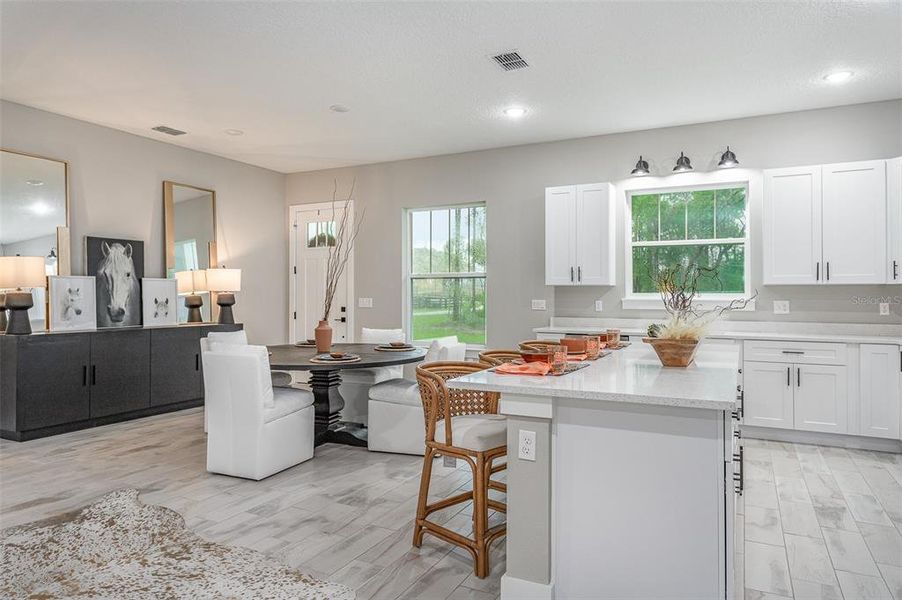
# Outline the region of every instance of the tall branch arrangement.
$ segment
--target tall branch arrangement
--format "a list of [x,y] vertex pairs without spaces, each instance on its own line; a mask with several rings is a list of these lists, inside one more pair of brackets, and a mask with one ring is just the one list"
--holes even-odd
[[361,213],[356,223],[351,220],[349,214],[349,204],[353,197],[356,185],[356,178],[352,183],[347,197],[339,201],[337,197],[338,184],[335,180],[332,198],[332,217],[334,223],[336,212],[336,204],[340,202],[344,208],[336,224],[336,230],[334,236],[334,245],[328,245],[328,256],[325,277],[326,284],[322,320],[328,320],[336,290],[351,253],[365,215],[365,208]]
[[654,325],[649,328],[649,334],[655,337],[674,339],[699,339],[705,334],[711,323],[726,313],[735,310],[742,310],[757,297],[757,291],[748,299],[735,299],[724,305],[718,305],[708,309],[702,309],[693,304],[699,293],[700,278],[707,276],[717,279],[717,270],[693,264],[688,265],[679,264],[669,267],[662,267],[652,276],[669,318],[663,325]]

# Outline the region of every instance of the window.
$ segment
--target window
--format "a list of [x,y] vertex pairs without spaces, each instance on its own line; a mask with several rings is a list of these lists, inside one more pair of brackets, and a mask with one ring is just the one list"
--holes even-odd
[[460,341],[472,345],[485,345],[486,337],[485,308],[486,252],[486,222],[484,205],[467,206],[427,210],[412,210],[408,212],[409,252],[408,262],[409,327],[413,341],[426,341],[436,338],[456,335]]
[[307,247],[311,248],[335,246],[336,239],[335,236],[335,221],[328,221],[326,222],[311,222],[307,223]]
[[630,213],[629,229],[630,241],[630,253],[627,260],[628,295],[639,296],[657,293],[653,279],[654,273],[663,266],[696,264],[701,267],[713,269],[713,273],[700,281],[700,297],[722,295],[737,296],[747,294],[747,186],[730,185],[726,187],[631,192],[629,197]]

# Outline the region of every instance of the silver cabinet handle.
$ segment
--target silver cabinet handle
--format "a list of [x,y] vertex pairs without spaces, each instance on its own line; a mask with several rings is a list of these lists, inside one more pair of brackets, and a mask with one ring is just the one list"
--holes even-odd
[[791,387],[791,368],[789,367],[787,367],[787,387]]
[[801,383],[800,368],[797,368],[797,387],[801,387]]
[[581,266],[578,266],[577,269],[578,278],[578,282],[581,282]]
[[570,279],[572,283],[574,280],[574,270],[572,266],[570,268]]
[[826,263],[826,280],[829,281],[830,279],[830,264],[828,260]]
[[899,275],[898,268],[898,262],[895,260],[893,260],[893,280],[898,279]]
[[816,264],[816,281],[819,281],[820,279],[820,264],[819,260]]
[[804,355],[804,351],[790,350],[782,350],[783,355],[784,354],[800,355]]

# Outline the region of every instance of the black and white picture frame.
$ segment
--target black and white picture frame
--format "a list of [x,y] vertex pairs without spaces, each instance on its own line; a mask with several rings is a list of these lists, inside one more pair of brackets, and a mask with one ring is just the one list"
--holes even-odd
[[49,276],[49,301],[50,331],[59,331],[92,330],[97,327],[96,314],[95,277],[88,276]]
[[86,236],[85,243],[86,274],[95,277],[97,326],[102,328],[137,326],[142,325],[142,309],[140,281],[144,274],[144,241],[114,238]]
[[177,283],[176,279],[152,278],[141,279],[143,311],[143,326],[168,326],[177,325]]

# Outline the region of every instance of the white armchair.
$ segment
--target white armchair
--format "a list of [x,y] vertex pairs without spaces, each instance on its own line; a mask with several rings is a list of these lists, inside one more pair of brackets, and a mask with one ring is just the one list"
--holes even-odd
[[204,360],[205,400],[208,423],[207,452],[207,471],[216,473],[259,480],[312,458],[314,451],[314,400],[311,392],[292,388],[273,388],[269,370],[268,350],[263,346],[243,346],[209,341]]
[[[368,429],[368,450],[374,451],[421,455],[425,454],[424,414],[417,381],[399,378],[378,383],[370,387],[368,407],[369,418]],[[458,342],[457,336],[434,339],[423,362],[448,361],[464,361],[466,352],[466,344]]]
[[[368,424],[368,394],[371,386],[389,380],[400,378],[404,375],[401,366],[384,367],[357,369],[349,369],[341,371],[341,383],[339,387],[339,392],[345,401],[345,406],[342,412],[342,420],[347,421]],[[405,332],[401,329],[380,329],[362,328],[360,342],[367,344],[386,344],[397,341],[405,341]]]

